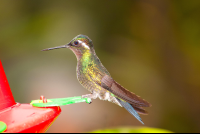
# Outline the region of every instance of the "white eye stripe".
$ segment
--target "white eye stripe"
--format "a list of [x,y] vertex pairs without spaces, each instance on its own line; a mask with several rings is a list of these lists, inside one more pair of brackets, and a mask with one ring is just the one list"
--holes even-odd
[[90,49],[88,45],[87,45],[83,42],[79,40],[78,39],[79,45],[81,43],[83,47],[84,47],[88,49]]

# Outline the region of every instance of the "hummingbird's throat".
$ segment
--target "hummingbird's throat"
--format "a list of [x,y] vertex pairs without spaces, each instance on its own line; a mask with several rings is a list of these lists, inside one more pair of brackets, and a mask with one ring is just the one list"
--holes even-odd
[[91,61],[91,57],[92,55],[89,50],[88,50],[84,52],[81,59],[82,59],[82,63],[83,62],[89,63]]
[[83,61],[87,59],[91,56],[91,54],[90,50],[86,49],[83,50],[74,48],[75,47],[69,47],[70,51],[71,49],[75,55],[77,59],[77,61],[81,61],[79,60]]
[[81,66],[83,72],[86,73],[88,68],[88,65],[92,63],[92,52],[91,54],[89,50],[87,51],[86,51],[83,53],[82,54],[79,59],[78,61]]

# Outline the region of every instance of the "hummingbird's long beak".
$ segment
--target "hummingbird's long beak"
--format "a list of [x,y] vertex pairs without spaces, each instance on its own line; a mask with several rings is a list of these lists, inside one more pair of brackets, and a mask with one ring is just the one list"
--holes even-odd
[[46,51],[55,49],[64,48],[68,48],[69,47],[68,44],[66,45],[64,45],[51,48],[44,49],[41,51]]

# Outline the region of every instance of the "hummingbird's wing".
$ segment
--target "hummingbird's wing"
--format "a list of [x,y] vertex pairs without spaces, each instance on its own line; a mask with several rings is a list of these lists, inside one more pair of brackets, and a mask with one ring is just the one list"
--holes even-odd
[[145,110],[140,107],[149,107],[152,105],[140,97],[129,91],[123,87],[111,78],[111,76],[107,75],[104,76],[103,77],[101,81],[101,86],[106,89],[108,90],[116,96],[129,103],[135,108],[142,113],[144,113]]
[[[148,112],[142,108],[140,107],[147,107],[151,106],[151,104],[144,100],[140,97],[129,91],[123,87],[115,81],[112,78],[109,74],[109,73],[101,63],[100,65],[102,66],[90,66],[89,70],[88,68],[87,70],[87,74],[93,82],[94,82],[98,85],[107,90],[116,96],[116,97],[121,99],[129,103],[129,107],[131,105],[138,113],[143,114],[148,114]],[[96,88],[92,86],[91,86],[91,88]],[[128,111],[131,109],[127,109]],[[121,102],[120,104],[122,105]],[[124,105],[123,107],[125,107]],[[88,82],[87,83],[88,85]]]

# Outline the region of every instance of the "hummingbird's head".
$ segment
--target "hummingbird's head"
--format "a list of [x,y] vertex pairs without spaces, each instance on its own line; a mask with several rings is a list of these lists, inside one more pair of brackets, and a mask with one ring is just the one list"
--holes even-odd
[[88,36],[84,35],[79,35],[77,36],[68,43],[68,44],[61,46],[50,48],[45,49],[41,51],[46,51],[55,49],[64,48],[68,48],[72,50],[77,57],[79,59],[82,54],[83,56],[83,53],[88,52],[92,53],[94,51],[93,49],[93,45],[92,41]]
[[55,49],[64,48],[68,48],[74,51],[75,50],[81,50],[79,51],[89,50],[93,48],[92,40],[87,36],[85,35],[81,35],[81,34],[77,36],[68,43],[68,44],[56,47],[44,49],[41,51],[46,51]]
[[92,41],[88,36],[84,35],[79,35],[77,36],[73,39],[72,40],[68,45],[67,43],[67,47],[71,49],[72,50],[76,50],[74,49],[78,50],[83,51],[92,49],[93,47]]

